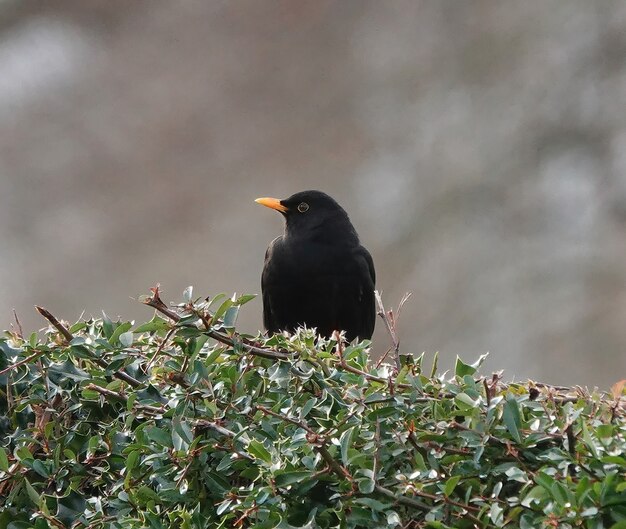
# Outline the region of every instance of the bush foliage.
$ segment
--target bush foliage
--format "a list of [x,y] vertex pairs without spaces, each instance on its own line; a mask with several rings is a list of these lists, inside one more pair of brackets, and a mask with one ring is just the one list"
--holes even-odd
[[318,338],[308,329],[291,336],[255,337],[235,333],[233,326],[239,309],[251,296],[193,301],[188,290],[184,304],[171,309],[161,303],[156,290],[146,302],[160,311],[146,324],[94,318],[68,326],[41,309],[52,324],[41,340],[35,332],[29,338],[15,330],[0,340],[0,529],[45,528],[300,528],[490,528],[494,527],[626,529],[626,432],[622,388],[618,383],[611,395],[526,383],[503,384],[498,376],[479,376],[479,362],[469,365],[458,359],[454,373],[447,376],[425,366],[424,357],[403,356],[399,366],[375,365],[368,356],[369,343],[349,344]]

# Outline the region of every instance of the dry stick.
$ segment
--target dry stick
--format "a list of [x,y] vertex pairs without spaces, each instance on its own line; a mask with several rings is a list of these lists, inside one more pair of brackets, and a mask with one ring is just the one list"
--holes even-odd
[[68,343],[75,337],[57,320],[57,318],[53,315],[46,309],[42,307],[35,305],[36,310],[55,327]]
[[[162,351],[172,335],[175,331],[175,327],[171,328],[157,348],[153,356],[149,361],[145,368],[145,373],[149,372],[152,365],[156,360]],[[186,361],[188,357],[185,357]]]
[[[64,325],[53,315],[46,309],[39,306],[35,306],[36,310],[47,320],[54,326],[65,339],[67,343],[71,342],[74,337]],[[133,377],[129,375],[125,372],[120,370],[113,373],[113,376],[121,380],[126,382],[134,388],[141,386],[141,383]],[[108,367],[105,361],[99,358],[91,357],[90,359],[102,368],[106,370]]]
[[445,503],[459,507],[471,512],[479,512],[480,509],[463,503],[452,500],[445,496],[443,498],[439,496],[421,491],[415,491],[415,494],[421,497],[433,500],[434,502],[441,501]]
[[2,375],[19,367],[24,364],[28,363],[33,360],[37,358],[43,354],[43,351],[38,351],[24,359],[14,364],[9,366],[3,370],[0,371],[0,375]]
[[[97,385],[92,383],[85,385],[85,388],[90,390],[95,391],[105,396],[126,402],[128,402],[128,398],[122,394]],[[148,405],[138,404],[134,404],[133,406],[141,409],[148,412],[157,414],[161,414],[165,413],[166,409]]]
[[395,329],[395,325],[391,318],[391,311],[387,312],[384,307],[380,293],[376,290],[374,293],[378,309],[377,315],[382,319],[389,335],[390,335],[392,342],[392,346],[380,359],[377,364],[378,367],[389,353],[393,350],[397,369],[400,370],[401,368],[399,357],[399,348],[400,344]]
[[401,504],[419,509],[425,511],[429,511],[433,508],[418,500],[405,496],[397,495],[391,490],[376,484],[375,483],[374,489],[381,494],[390,498],[396,501]]
[[[249,353],[255,356],[278,360],[286,360],[294,357],[293,355],[286,352],[266,350],[243,341],[238,344]],[[153,295],[144,301],[143,303],[155,309],[165,315],[173,321],[176,322],[180,321],[181,317],[169,308],[161,299],[159,295],[159,286],[152,289]],[[207,335],[224,344],[234,347],[238,345],[234,339],[224,334],[209,328],[205,321],[205,331]]]
[[13,313],[15,321],[17,326],[18,332],[18,336],[23,339],[23,331],[21,323],[18,317],[17,313],[15,309],[13,309]]
[[[199,419],[194,422],[194,426],[205,427],[211,429],[220,434],[230,438],[234,438],[236,434],[232,431],[217,424],[213,422],[203,419]],[[243,457],[247,457],[242,454],[238,454]]]
[[285,415],[275,412],[272,410],[261,405],[256,405],[256,410],[257,409],[265,414],[270,415],[295,425],[300,427],[306,431],[313,436],[319,438],[323,437],[309,427],[307,424],[302,421],[295,419],[293,419]]
[[325,445],[313,446],[319,453],[324,460],[329,466],[333,471],[336,474],[341,478],[349,480],[351,483],[354,480],[348,470],[337,462],[328,451]]

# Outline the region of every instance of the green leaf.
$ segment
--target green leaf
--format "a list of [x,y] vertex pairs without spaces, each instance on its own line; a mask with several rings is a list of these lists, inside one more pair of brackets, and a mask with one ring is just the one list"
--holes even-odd
[[68,358],[62,363],[56,363],[49,366],[48,371],[49,373],[62,376],[78,382],[91,379],[91,376],[87,372],[77,368]]
[[161,318],[155,315],[150,321],[139,326],[134,329],[134,333],[142,333],[151,332],[169,329],[171,325],[168,321]]
[[39,494],[32,486],[28,480],[28,479],[24,478],[24,482],[28,495],[30,499],[37,507],[41,507],[43,499]]
[[583,440],[585,444],[589,449],[592,453],[593,457],[597,459],[599,457],[597,448],[596,447],[596,443],[590,434],[585,421],[582,421],[582,428]]
[[370,494],[374,491],[375,487],[375,479],[374,475],[372,471],[368,469],[358,469],[356,476],[356,480],[359,491],[364,494]]
[[9,468],[9,463],[6,451],[3,447],[0,447],[0,471],[8,472]]
[[251,440],[248,446],[248,452],[254,457],[260,459],[265,462],[269,464],[273,461],[270,453],[265,447],[262,443],[256,440]]
[[132,326],[132,322],[123,322],[118,325],[113,332],[109,340],[112,345],[116,345],[121,335],[127,332]]
[[399,514],[394,511],[387,511],[386,516],[387,514],[387,526],[392,528],[398,526],[402,524],[402,521],[399,515]]
[[38,473],[41,477],[48,478],[50,475],[48,469],[44,463],[44,462],[38,459],[37,459],[33,461],[33,465],[32,466],[34,471]]
[[551,491],[552,487],[555,482],[554,478],[544,472],[538,472],[535,477],[535,482],[542,487],[547,491]]
[[352,440],[352,436],[355,428],[350,428],[344,431],[340,437],[341,459],[344,466],[349,466],[349,461],[348,453]]
[[435,352],[431,371],[430,378],[434,378],[437,372],[438,364],[438,359],[439,353],[437,352]]
[[145,429],[146,436],[152,441],[162,446],[167,447],[173,447],[171,435],[163,429],[156,427],[149,427]]
[[187,422],[175,416],[172,420],[172,428],[171,437],[173,445],[176,450],[181,450],[186,451],[191,443],[193,442],[193,434]]
[[310,398],[303,406],[299,415],[300,419],[302,419],[306,418],[310,411],[314,408],[318,401],[318,399],[314,398]]
[[466,364],[461,360],[459,356],[457,356],[455,366],[455,375],[462,378],[467,375],[472,375],[476,372],[476,368],[470,365]]
[[222,318],[226,312],[233,304],[233,300],[229,298],[224,301],[218,308],[215,312],[212,318],[216,321]]
[[127,488],[129,487],[132,476],[132,472],[136,467],[139,461],[140,453],[136,450],[132,450],[128,455],[126,461],[125,476],[124,483],[124,487]]
[[235,302],[236,304],[240,306],[245,304],[254,299],[257,297],[255,294],[250,295],[250,294],[246,295],[242,295],[237,298]]
[[464,410],[476,408],[480,402],[477,400],[475,400],[465,393],[458,393],[454,398],[455,402],[459,408],[459,409]]
[[233,305],[227,309],[224,315],[223,320],[224,327],[233,328],[235,326],[239,312],[239,306]]
[[491,505],[489,512],[490,512],[490,519],[492,523],[498,527],[503,526],[504,522],[503,508],[497,503]]
[[511,435],[511,436],[517,443],[521,443],[521,437],[520,433],[521,425],[521,419],[518,402],[513,396],[508,396],[503,409],[503,420],[507,429]]
[[281,487],[285,487],[291,485],[295,483],[300,483],[310,478],[313,473],[309,471],[284,471],[276,474],[275,478],[275,482],[276,486]]
[[133,344],[134,336],[133,332],[124,332],[119,336],[119,340],[120,344],[124,347],[131,347]]
[[455,475],[448,479],[445,484],[444,488],[444,492],[445,496],[450,496],[456,487],[461,478],[461,476],[459,475]]

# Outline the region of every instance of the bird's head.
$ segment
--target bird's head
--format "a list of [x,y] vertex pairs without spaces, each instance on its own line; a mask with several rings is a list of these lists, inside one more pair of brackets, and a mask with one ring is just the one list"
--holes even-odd
[[265,197],[256,199],[257,203],[278,211],[286,218],[285,233],[288,238],[299,238],[321,239],[331,241],[338,237],[344,240],[358,244],[358,237],[344,209],[330,196],[320,191],[309,190],[296,193],[285,199],[280,199]]

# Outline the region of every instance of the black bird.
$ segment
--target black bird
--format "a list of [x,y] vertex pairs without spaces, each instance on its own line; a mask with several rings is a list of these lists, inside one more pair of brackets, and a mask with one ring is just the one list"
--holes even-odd
[[374,329],[376,312],[374,295],[375,281],[375,271],[371,254],[360,244],[358,236],[345,211],[335,200],[323,192],[310,190],[297,193],[286,199],[258,198],[256,202],[280,212],[285,218],[285,234],[273,240],[266,251],[261,283],[262,289],[264,325],[271,334],[284,330],[292,332],[299,326],[315,327],[320,335],[330,337],[335,330],[345,330],[347,340],[371,338]]

